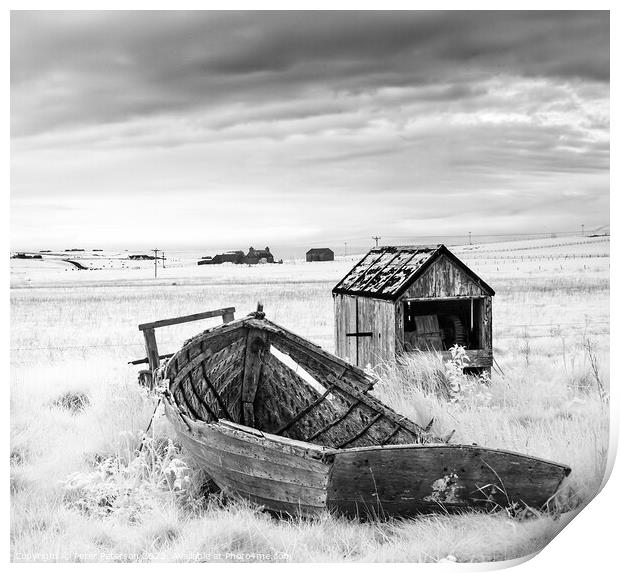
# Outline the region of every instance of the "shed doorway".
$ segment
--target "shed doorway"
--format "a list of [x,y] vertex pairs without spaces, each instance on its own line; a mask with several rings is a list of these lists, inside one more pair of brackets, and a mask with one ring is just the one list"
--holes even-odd
[[447,351],[456,344],[471,350],[482,349],[482,337],[481,320],[483,299],[477,298],[465,298],[463,299],[433,299],[409,301],[403,301],[404,331],[404,337],[405,351],[424,350]]

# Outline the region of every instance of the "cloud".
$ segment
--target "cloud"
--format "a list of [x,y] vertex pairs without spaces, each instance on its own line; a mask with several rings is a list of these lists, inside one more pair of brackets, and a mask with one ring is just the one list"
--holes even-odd
[[[496,73],[609,81],[609,17],[607,12],[529,12],[450,12],[446,13],[394,12],[277,13],[147,12],[12,12],[11,75],[15,111],[13,125],[15,135],[35,133],[67,124],[120,121],[140,116],[191,109],[215,109],[227,103],[246,104],[324,93],[355,93],[391,86],[430,85]],[[445,87],[442,97],[457,97],[473,87],[464,84]]]
[[[189,217],[180,205],[191,204],[200,227],[198,212],[237,213],[240,228],[250,229],[254,212],[268,228],[344,237],[372,228],[452,229],[454,225],[506,228],[506,219],[538,229],[552,219],[568,226],[584,213],[577,201],[590,197],[588,216],[595,223],[608,219],[609,119],[609,12],[119,12],[37,12],[11,14],[11,91],[12,193],[17,235],[28,217],[42,220],[41,233],[60,233],[74,213],[51,220],[31,205],[44,199],[98,213],[86,226],[107,233],[106,217],[123,221],[118,241],[131,234],[128,213],[140,224],[140,205],[154,198],[167,213],[179,211],[178,220]],[[184,225],[167,218],[171,237],[184,235]],[[221,236],[225,230],[214,222],[208,236]]]

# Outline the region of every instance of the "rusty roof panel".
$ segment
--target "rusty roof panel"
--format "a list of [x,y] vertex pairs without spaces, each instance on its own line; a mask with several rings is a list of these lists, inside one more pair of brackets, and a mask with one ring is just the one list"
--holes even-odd
[[389,276],[386,280],[383,288],[382,293],[386,295],[396,295],[400,289],[423,264],[432,256],[435,251],[424,251],[416,253],[407,260],[404,265],[403,265]]
[[492,288],[476,275],[443,245],[422,245],[418,246],[395,246],[375,247],[347,274],[333,290],[334,294],[347,294],[392,300],[396,300],[424,271],[426,266],[442,254],[450,258],[475,280],[478,284],[492,296],[494,292]]
[[407,251],[398,251],[381,265],[381,271],[379,276],[372,280],[364,284],[363,289],[368,292],[377,293],[384,291],[386,287],[390,282],[391,277],[403,267],[412,257],[416,251],[414,253]]
[[381,258],[384,253],[373,249],[345,276],[337,287],[344,290],[354,290],[355,283],[363,281],[365,273]]
[[401,247],[388,246],[373,248],[341,281],[335,288],[334,292],[393,298],[397,291],[412,275],[420,266],[438,251],[441,246],[405,246]]

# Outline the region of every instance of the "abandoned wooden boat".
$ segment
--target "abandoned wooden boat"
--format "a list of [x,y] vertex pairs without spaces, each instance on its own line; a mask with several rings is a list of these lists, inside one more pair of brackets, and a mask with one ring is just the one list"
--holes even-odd
[[164,410],[179,436],[179,440],[222,490],[234,492],[271,510],[307,514],[327,509],[353,516],[411,515],[423,511],[505,507],[516,503],[541,508],[551,498],[570,469],[563,465],[515,453],[475,446],[449,444],[412,421],[400,415],[369,394],[373,384],[368,374],[270,321],[259,311],[239,320],[232,320],[191,338],[155,372],[155,382],[163,391]]

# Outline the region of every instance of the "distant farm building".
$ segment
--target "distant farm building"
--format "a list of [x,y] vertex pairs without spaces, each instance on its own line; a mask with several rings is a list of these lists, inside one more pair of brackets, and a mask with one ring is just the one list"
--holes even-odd
[[334,253],[331,249],[327,248],[312,248],[306,252],[306,262],[330,261],[334,261]]
[[212,257],[203,257],[198,263],[198,265],[213,264],[221,264],[227,262],[232,263],[239,264],[243,262],[244,255],[243,251],[229,251],[224,253],[216,255]]
[[274,258],[267,246],[262,250],[250,247],[247,254],[240,250],[227,252],[222,254],[218,254],[212,257],[202,257],[197,264],[201,265],[220,264],[228,262],[238,264],[248,264],[271,263],[275,263]]
[[14,259],[42,259],[42,255],[38,254],[27,254],[23,252],[19,252],[17,253],[12,255],[11,258]]
[[492,305],[493,289],[443,245],[433,246],[390,246],[373,248],[333,289],[335,320],[335,346],[337,355],[358,366],[376,365],[384,361],[393,361],[396,356],[413,351],[436,351],[446,359],[450,358],[449,349],[456,344],[466,347],[472,370],[490,370],[492,363]]
[[248,252],[244,259],[243,263],[249,264],[270,263],[274,263],[274,258],[269,249],[269,247],[265,247],[263,250],[250,247]]

